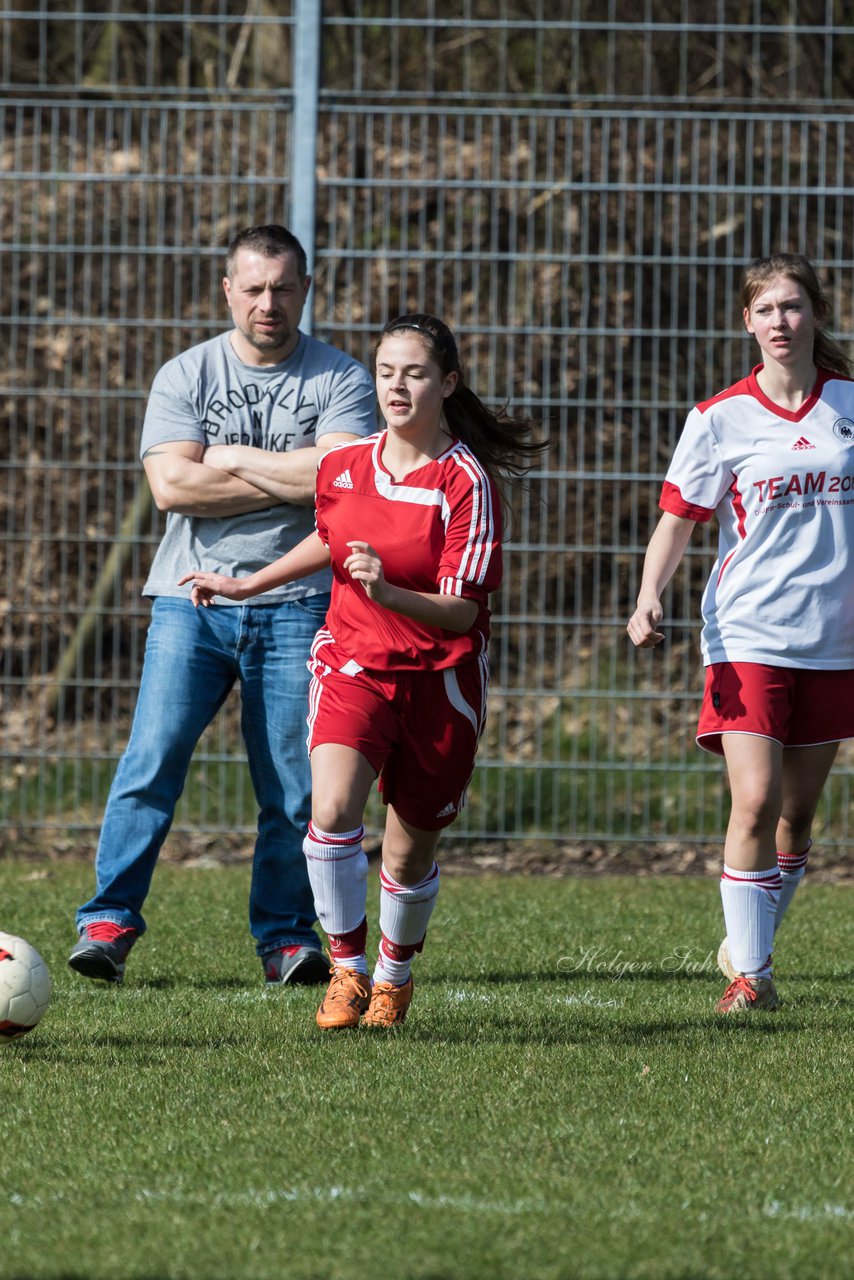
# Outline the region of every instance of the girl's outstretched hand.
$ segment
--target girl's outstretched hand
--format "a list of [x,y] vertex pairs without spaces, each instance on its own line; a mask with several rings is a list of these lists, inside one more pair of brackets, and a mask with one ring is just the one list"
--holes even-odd
[[245,599],[248,594],[245,587],[245,579],[239,579],[216,573],[204,573],[196,571],[185,574],[178,582],[178,586],[192,582],[191,599],[195,607],[209,607],[217,594],[235,600]]

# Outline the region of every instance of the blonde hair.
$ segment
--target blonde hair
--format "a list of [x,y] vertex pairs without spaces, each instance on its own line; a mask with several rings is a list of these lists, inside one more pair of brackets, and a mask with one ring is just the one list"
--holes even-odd
[[749,310],[757,295],[777,277],[783,276],[801,285],[809,297],[816,323],[813,357],[816,366],[847,376],[852,375],[852,363],[840,344],[825,332],[824,327],[830,320],[832,312],[830,300],[824,292],[812,263],[804,255],[789,253],[778,253],[751,262],[745,269],[742,277],[741,296],[743,309]]

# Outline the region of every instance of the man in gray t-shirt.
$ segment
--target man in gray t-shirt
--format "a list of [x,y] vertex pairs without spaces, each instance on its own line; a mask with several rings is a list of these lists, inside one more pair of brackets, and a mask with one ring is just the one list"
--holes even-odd
[[138,700],[129,741],[110,789],[96,857],[96,895],[76,913],[80,937],[70,956],[71,967],[89,977],[121,982],[129,949],[147,926],[141,912],[196,744],[237,680],[241,687],[243,735],[259,812],[249,906],[250,927],[268,982],[322,982],[329,974],[314,927],[316,918],[301,845],[310,814],[310,776],[305,744],[310,645],[328,606],[330,581],[325,572],[239,604],[222,599],[217,608],[196,610],[177,579],[193,569],[245,576],[291,549],[313,529],[313,494],[318,459],[327,448],[376,430],[375,395],[367,370],[342,352],[300,332],[298,327],[310,283],[303,248],[284,226],[259,226],[242,231],[229,246],[224,289],[235,327],[165,363],[154,379],[143,426],[141,456],[156,504],[168,519],[143,592],[153,603]]

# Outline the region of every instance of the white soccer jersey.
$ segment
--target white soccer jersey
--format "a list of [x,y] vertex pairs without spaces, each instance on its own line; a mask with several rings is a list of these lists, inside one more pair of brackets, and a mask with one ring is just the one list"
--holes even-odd
[[745,661],[809,669],[854,669],[854,381],[822,369],[811,397],[796,412],[786,410],[767,399],[756,380],[760,365],[749,376],[690,412],[667,474],[659,504],[666,511],[704,523],[715,513],[719,523],[719,555],[704,593],[702,647],[704,662]]
[[[369,670],[443,669],[472,660],[485,651],[489,633],[488,594],[500,585],[502,570],[500,501],[494,484],[467,446],[457,440],[440,456],[395,482],[382,461],[385,431],[359,441],[331,448],[320,460],[316,490],[316,523],[318,533],[332,555],[333,586],[326,631],[320,632],[313,651],[317,656],[320,642],[334,641],[337,656],[321,652],[320,657],[335,667],[342,656]],[[477,618],[466,633],[458,633],[421,623],[372,602],[361,584],[344,571],[343,564],[350,553],[349,540],[368,541],[381,557],[385,579],[394,585],[429,594],[450,594],[473,600],[478,606]]]

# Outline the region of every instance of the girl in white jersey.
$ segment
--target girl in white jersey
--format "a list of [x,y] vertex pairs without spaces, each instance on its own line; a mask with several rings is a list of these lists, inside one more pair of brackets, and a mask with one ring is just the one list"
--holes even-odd
[[779,254],[753,262],[745,271],[742,288],[744,324],[757,341],[764,361],[745,379],[691,411],[667,474],[659,504],[665,512],[649,543],[636,610],[627,626],[632,642],[643,649],[663,642],[661,594],[678,566],[696,523],[718,517],[720,552],[704,594],[702,646],[707,678],[697,737],[700,745],[725,756],[732,801],[721,886],[726,933],[717,961],[731,982],[716,1007],[719,1012],[777,1008],[771,963],[774,933],[803,875],[811,843],[811,828],[820,795],[841,741],[854,735],[854,386],[845,352],[823,331],[830,309],[812,265],[801,255]]
[[[304,846],[318,917],[329,938],[332,980],[316,1017],[321,1028],[388,1027],[404,1022],[412,997],[411,958],[421,950],[440,885],[435,855],[441,829],[451,823],[462,805],[484,721],[489,623],[488,594],[500,584],[502,521],[498,477],[522,474],[539,445],[528,440],[528,421],[493,414],[464,383],[454,336],[443,322],[425,314],[400,316],[385,327],[374,354],[376,386],[386,429],[352,447],[333,448],[320,461],[316,491],[316,532],[284,557],[243,579],[200,573],[185,574],[195,605],[209,605],[217,594],[239,600],[301,577],[331,563],[334,583],[329,613],[312,649],[308,742],[312,769],[312,818]],[[387,808],[380,879],[380,951],[371,983],[366,958],[366,856],[362,848],[364,809],[377,776]]]

